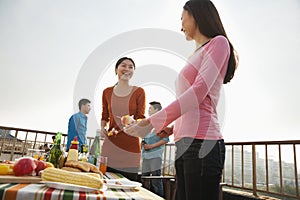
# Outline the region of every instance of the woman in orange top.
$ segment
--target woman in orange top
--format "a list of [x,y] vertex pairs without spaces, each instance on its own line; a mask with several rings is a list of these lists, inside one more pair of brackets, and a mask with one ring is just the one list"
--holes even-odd
[[[128,135],[123,132],[123,126],[121,123],[121,116],[128,115],[133,116],[135,120],[145,118],[144,114],[145,112],[145,91],[140,87],[129,85],[129,81],[134,74],[135,64],[131,58],[123,57],[118,60],[115,67],[115,71],[118,76],[118,83],[114,86],[106,88],[103,92],[102,99],[102,109],[101,130],[101,134],[105,136],[104,142],[102,148],[102,155],[108,157],[108,166],[107,171],[120,173],[131,180],[137,180],[138,170],[140,166],[141,152],[141,148],[139,138]],[[107,133],[113,129],[117,130],[119,134],[110,136]],[[109,123],[108,130],[105,129]]]

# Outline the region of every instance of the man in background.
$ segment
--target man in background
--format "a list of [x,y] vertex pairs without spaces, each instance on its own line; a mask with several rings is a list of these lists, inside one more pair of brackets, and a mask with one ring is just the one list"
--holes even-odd
[[[161,174],[162,156],[164,149],[165,144],[170,141],[168,137],[164,138],[162,138],[158,137],[156,133],[152,130],[152,132],[147,135],[146,136],[142,142],[142,156],[143,160],[142,167],[142,176],[160,176]],[[147,183],[148,182],[145,182],[145,186],[158,195],[162,197],[164,196],[163,184],[161,179],[156,179],[158,180],[152,180]],[[155,113],[162,109],[162,107],[160,103],[155,101],[148,103],[150,104],[148,112],[150,116]]]
[[83,144],[87,144],[86,134],[87,128],[87,116],[86,116],[90,111],[91,110],[90,105],[91,101],[87,99],[81,99],[78,104],[79,108],[79,112],[75,114],[72,115],[69,120],[68,127],[68,138],[67,142],[66,151],[68,151],[71,144],[71,141],[75,138],[73,137],[77,136],[79,144],[79,151]]

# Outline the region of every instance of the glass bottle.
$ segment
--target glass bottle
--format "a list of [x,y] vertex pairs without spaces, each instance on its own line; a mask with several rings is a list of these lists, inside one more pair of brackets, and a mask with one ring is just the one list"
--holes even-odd
[[98,168],[100,165],[100,160],[101,150],[100,137],[100,133],[98,130],[96,133],[96,136],[93,142],[89,153],[89,157],[88,162],[89,162],[97,166]]
[[89,161],[88,160],[88,154],[87,156],[88,153],[87,148],[88,150],[87,145],[85,145],[83,144],[81,148],[81,152],[79,157],[78,160],[85,162]]

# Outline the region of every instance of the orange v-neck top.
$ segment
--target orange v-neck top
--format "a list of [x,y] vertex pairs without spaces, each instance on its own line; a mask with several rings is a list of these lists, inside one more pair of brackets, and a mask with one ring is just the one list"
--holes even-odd
[[144,90],[140,87],[133,86],[133,88],[129,95],[125,96],[118,96],[114,94],[113,89],[115,87],[110,87],[106,88],[103,92],[102,99],[102,120],[109,122],[109,127],[108,131],[113,130],[111,129],[119,130],[119,133],[115,136],[106,136],[102,148],[102,155],[108,157],[108,166],[114,168],[123,168],[138,167],[140,166],[141,152],[141,148],[139,138],[128,135],[122,131],[123,127],[121,123],[120,117],[126,115],[133,115],[134,119],[138,119],[145,118],[144,114],[145,112],[145,94]]

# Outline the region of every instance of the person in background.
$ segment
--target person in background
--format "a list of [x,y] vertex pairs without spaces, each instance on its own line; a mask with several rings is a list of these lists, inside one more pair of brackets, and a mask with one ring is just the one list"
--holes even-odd
[[52,142],[49,146],[50,150],[52,148],[55,142],[56,136],[54,134],[52,137]]
[[87,144],[86,134],[87,128],[87,115],[90,111],[91,110],[91,106],[90,105],[91,101],[87,99],[81,99],[78,104],[79,108],[79,112],[75,114],[72,115],[69,120],[68,127],[68,135],[67,140],[66,151],[68,151],[70,147],[71,143],[71,142],[75,136],[77,136],[79,144],[79,151],[83,144]]
[[217,10],[213,3],[209,0],[190,0],[184,5],[182,13],[182,30],[185,36],[188,41],[195,41],[196,46],[194,51],[179,74],[176,83],[176,97],[178,98],[165,108],[146,119],[145,119],[123,130],[130,135],[144,137],[154,128],[158,132],[175,120],[174,129],[174,139],[176,147],[175,163],[176,171],[176,198],[179,200],[219,200],[219,188],[225,157],[225,146],[218,119],[217,110],[217,106],[220,96],[220,92],[222,85],[227,83],[233,78],[235,70],[238,64],[238,60],[233,47],[228,38]]
[[[168,137],[164,138],[159,138],[154,131],[154,130],[145,137],[142,143],[142,156],[143,160],[142,165],[142,176],[161,176],[162,155],[164,150],[164,146],[168,141],[169,143],[169,139]],[[164,196],[163,184],[161,179],[155,179],[153,180],[148,181],[150,182],[145,182],[145,187],[148,188],[155,193],[162,197]],[[155,101],[148,103],[150,104],[148,112],[150,116],[155,113],[162,109],[162,107],[160,103]]]
[[43,147],[45,152],[46,153],[50,151],[50,148],[49,148],[47,143],[45,143]]
[[[118,81],[116,85],[104,89],[102,97],[102,108],[101,131],[101,135],[104,136],[104,140],[102,148],[102,156],[108,157],[108,166],[107,171],[121,174],[130,180],[137,181],[138,177],[138,169],[140,168],[141,150],[140,139],[126,134],[122,131],[124,126],[121,122],[121,117],[127,115],[133,116],[136,119],[142,119],[146,117],[144,116],[145,110],[145,91],[140,87],[130,85],[129,82],[133,75],[135,70],[135,63],[131,58],[123,57],[118,60],[115,66],[115,72],[118,77]],[[108,135],[108,133],[113,130],[119,131],[116,135]]]

